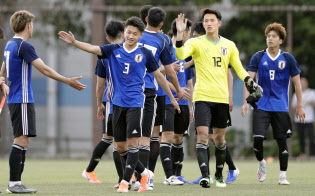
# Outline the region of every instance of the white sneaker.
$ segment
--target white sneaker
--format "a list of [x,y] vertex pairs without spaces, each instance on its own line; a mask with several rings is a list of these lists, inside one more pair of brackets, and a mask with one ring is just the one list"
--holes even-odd
[[237,167],[235,171],[234,169],[234,176],[236,176],[237,177],[240,173],[239,169]]
[[287,175],[280,175],[279,178],[279,185],[288,185],[291,183],[287,181],[286,176]]
[[150,181],[148,183],[149,187],[153,187],[152,188],[154,187],[153,180],[154,179],[150,179]]
[[139,181],[136,181],[134,185],[134,191],[138,191],[139,190],[141,185]]
[[257,176],[259,181],[262,182],[266,179],[266,163],[262,164],[264,165],[259,165],[258,172],[257,171]]
[[210,180],[210,184],[213,184],[213,180],[211,176],[209,175]]
[[185,183],[179,180],[178,179],[176,176],[170,176],[167,180],[166,176],[165,179],[164,184],[167,185],[182,185]]

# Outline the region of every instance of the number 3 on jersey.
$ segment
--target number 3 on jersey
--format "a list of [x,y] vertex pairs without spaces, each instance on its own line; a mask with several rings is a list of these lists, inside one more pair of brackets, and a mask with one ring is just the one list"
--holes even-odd
[[270,80],[274,80],[275,74],[275,70],[269,70],[270,76]]
[[124,63],[125,66],[126,64],[125,69],[123,72],[125,74],[129,74],[129,69],[130,63]]

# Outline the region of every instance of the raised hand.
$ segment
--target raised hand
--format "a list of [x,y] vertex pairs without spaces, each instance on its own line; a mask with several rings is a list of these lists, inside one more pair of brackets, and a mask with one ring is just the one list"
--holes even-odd
[[75,40],[75,38],[73,34],[72,34],[70,30],[69,33],[63,32],[65,31],[60,31],[58,34],[60,39],[64,41],[69,44],[73,44]]
[[83,77],[81,76],[79,77],[77,77],[69,78],[69,82],[68,85],[71,86],[71,87],[76,89],[80,91],[84,90],[87,86],[83,84],[78,81],[79,80]]
[[180,13],[176,19],[176,27],[177,31],[181,33],[181,32],[185,31],[187,24],[187,18],[186,20],[184,14]]

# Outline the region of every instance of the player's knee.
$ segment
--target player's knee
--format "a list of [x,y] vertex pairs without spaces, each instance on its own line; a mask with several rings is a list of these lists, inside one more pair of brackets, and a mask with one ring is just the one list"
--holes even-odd
[[282,153],[283,155],[287,154],[288,155],[287,140],[286,138],[278,138],[277,141],[279,149],[279,153]]
[[214,142],[214,135],[213,134],[209,134],[209,139],[213,144]]
[[19,144],[17,145],[21,146],[25,148],[28,147],[29,143],[29,138],[26,136],[21,136],[14,139],[14,144]]
[[183,135],[179,134],[174,134],[173,141],[174,144],[181,144],[183,140]]
[[207,145],[208,145],[208,135],[206,134],[198,134],[197,139],[197,143],[201,143]]
[[255,150],[259,151],[263,149],[263,142],[264,138],[260,137],[254,137],[254,141],[253,146],[254,150]]
[[162,137],[161,142],[167,143],[171,144],[169,143],[172,143],[174,136],[174,132],[172,131],[163,131],[162,133]]
[[226,143],[225,140],[225,136],[220,134],[216,134],[214,137],[214,141],[217,146],[221,146],[225,144]]

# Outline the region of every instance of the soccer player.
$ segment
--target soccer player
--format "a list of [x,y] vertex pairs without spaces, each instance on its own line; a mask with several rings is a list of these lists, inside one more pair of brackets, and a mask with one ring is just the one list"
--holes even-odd
[[[165,178],[164,185],[181,185],[185,184],[175,176],[177,165],[181,163],[181,159],[183,154],[183,137],[184,133],[188,128],[190,120],[189,106],[188,100],[183,100],[179,101],[179,103],[181,110],[180,114],[175,111],[170,102],[169,97],[166,97],[165,118],[163,125],[163,129],[160,147],[160,154],[161,160],[165,174]],[[186,78],[185,67],[185,60],[181,60],[179,64],[180,64],[180,70],[176,72],[179,80],[180,87],[187,87],[188,79],[191,84],[192,82],[192,76],[191,69],[186,70],[189,71],[190,78]],[[186,42],[190,37],[192,22],[188,20],[184,33],[183,38],[183,42]],[[176,41],[177,32],[175,19],[171,25],[173,34],[172,41]],[[174,45],[173,47],[172,54],[176,60]],[[176,96],[174,91],[172,95]],[[193,103],[190,101],[191,105]]]
[[[96,96],[99,103],[98,107],[105,106],[104,113],[105,118],[102,120],[103,136],[102,140],[97,144],[94,150],[89,164],[87,168],[83,171],[82,176],[87,179],[91,183],[101,183],[98,179],[94,171],[102,156],[106,151],[109,146],[113,143],[112,120],[112,106],[111,101],[107,99],[108,88],[106,84],[106,72],[105,67],[109,68],[107,67],[108,59],[98,59],[97,64],[95,70],[95,74],[97,75],[96,92]],[[119,21],[110,21],[105,27],[106,38],[109,43],[113,43],[120,44],[123,40],[124,26],[123,22]],[[119,178],[118,184],[122,180],[123,172],[119,153],[118,153],[116,148],[116,144],[114,142],[113,155],[114,161]]]
[[179,13],[176,23],[177,32],[176,53],[176,57],[180,60],[187,58],[188,56],[192,56],[194,60],[196,71],[196,82],[193,97],[193,101],[195,104],[195,125],[197,129],[197,142],[196,146],[198,163],[203,177],[200,181],[200,185],[205,188],[209,188],[210,184],[209,173],[207,161],[208,161],[207,148],[209,139],[208,138],[209,126],[213,127],[215,145],[216,165],[216,169],[215,178],[217,187],[226,187],[226,183],[224,182],[222,172],[226,156],[225,131],[230,121],[229,104],[229,95],[227,73],[229,62],[232,64],[238,76],[246,83],[250,84],[250,87],[257,86],[243,68],[239,58],[239,52],[233,42],[219,35],[219,28],[222,23],[221,19],[222,17],[220,12],[216,10],[206,8],[201,11],[201,18],[206,31],[206,35],[196,38],[190,38],[183,46],[183,32],[185,32],[187,20],[184,21],[184,15]]
[[[297,116],[304,124],[305,114],[302,101],[302,90],[300,82],[300,71],[298,63],[292,55],[281,50],[280,47],[286,37],[286,30],[280,23],[272,23],[266,27],[265,31],[266,41],[268,48],[253,55],[248,65],[247,70],[251,78],[255,78],[256,73],[260,76],[256,78],[263,89],[263,97],[256,103],[257,107],[253,112],[253,120],[252,127],[254,139],[253,147],[256,157],[259,162],[259,168],[257,173],[258,181],[263,182],[266,178],[266,161],[264,160],[263,149],[263,144],[269,124],[271,124],[273,131],[273,138],[277,141],[279,149],[280,175],[279,178],[279,185],[286,185],[290,184],[286,179],[286,172],[288,165],[288,159],[289,155],[287,145],[287,138],[292,135],[291,121],[288,111],[288,95],[290,76],[294,84],[297,100],[296,118]],[[248,103],[245,101],[248,94],[248,91],[244,89],[244,104],[242,108],[242,116],[245,117],[245,110],[248,111]]]
[[[226,162],[229,168],[228,177],[227,175],[226,183],[230,183],[234,182],[239,174],[240,174],[239,170],[235,166],[227,146],[226,147]],[[229,112],[232,112],[233,108],[233,76],[231,72],[231,64],[229,64],[228,69],[228,79],[229,99]],[[193,35],[194,38],[202,36],[206,34],[206,32],[202,22],[198,22],[196,23],[195,23],[192,29]],[[214,144],[213,128],[209,128],[209,140]],[[209,144],[207,149],[208,155],[208,163],[209,163],[210,157],[210,155]],[[200,178],[194,181],[193,182],[193,183],[198,184],[202,178],[202,175]],[[210,182],[212,185],[213,181],[210,175]],[[208,165],[209,168],[209,164]]]
[[[139,41],[142,45],[151,51],[157,62],[161,62],[164,66],[167,75],[174,86],[179,99],[182,99],[185,93],[185,90],[181,89],[179,85],[176,73],[172,67],[173,60],[169,51],[172,45],[169,37],[163,34],[158,32],[161,28],[166,15],[165,11],[163,9],[156,7],[144,6],[140,11],[141,18],[147,18],[146,19],[147,25],[142,37]],[[163,124],[165,107],[165,96],[162,92],[157,99],[157,92],[158,86],[152,74],[147,72],[145,78],[145,98],[143,128],[143,134],[139,141],[139,147],[140,151],[139,156],[140,161],[146,166],[147,166],[150,154],[150,139],[152,135],[151,141],[155,143],[154,148],[158,147],[157,143],[159,135],[160,127]],[[157,158],[159,152],[155,149],[152,153],[154,153],[152,156]],[[135,190],[139,187],[139,183],[136,182],[134,186]],[[148,16],[144,17],[146,10],[149,10],[147,15]],[[153,130],[153,124],[155,127]]]
[[[305,123],[301,123],[298,118],[294,118],[294,122],[295,122],[298,133],[299,139],[300,154],[300,158],[304,159],[306,158],[305,151],[305,134],[307,134],[309,142],[309,156],[313,159],[315,155],[315,149],[314,132],[314,128],[313,124],[315,115],[314,116],[315,98],[315,90],[310,88],[309,87],[308,78],[305,76],[301,76],[300,82],[301,81],[302,92],[303,106],[305,110],[306,115],[305,119]],[[297,107],[297,98],[296,93],[293,94],[291,105],[292,109],[296,109]]]
[[[142,21],[137,17],[131,17],[126,21],[124,34],[125,42],[121,44],[113,44],[102,46],[95,46],[83,42],[77,41],[72,33],[59,32],[60,39],[75,46],[80,49],[99,56],[99,58],[107,58],[109,62],[110,77],[111,84],[111,97],[113,104],[113,130],[115,142],[117,142],[117,150],[126,161],[125,173],[123,179],[120,184],[117,192],[128,192],[128,184],[135,169],[142,177],[140,183],[141,185],[138,192],[142,192],[146,190],[148,181],[153,177],[153,173],[145,168],[139,161],[138,139],[142,134],[142,119],[144,100],[145,96],[143,93],[144,77],[146,70],[152,73],[157,81],[171,98],[172,105],[178,110],[180,110],[178,105],[170,90],[164,77],[158,69],[159,67],[157,62],[153,56],[151,51],[139,45],[138,41],[143,34],[145,27]],[[103,111],[99,109],[99,116],[103,115]]]
[[13,38],[9,40],[4,50],[4,63],[1,69],[1,76],[5,77],[10,88],[10,93],[8,94],[7,101],[10,113],[13,128],[14,140],[9,160],[10,170],[10,179],[7,191],[9,193],[33,193],[38,192],[34,189],[30,189],[24,186],[21,182],[21,176],[24,169],[25,161],[25,156],[27,148],[30,142],[29,137],[36,137],[35,113],[34,102],[31,80],[32,66],[39,70],[43,74],[51,78],[64,83],[78,90],[84,90],[86,86],[77,81],[83,77],[67,78],[59,74],[47,66],[45,64],[37,55],[32,45],[27,42],[28,39],[32,37],[33,29],[33,23],[35,16],[31,13],[25,10],[14,12],[10,19],[10,25],[15,34]]

